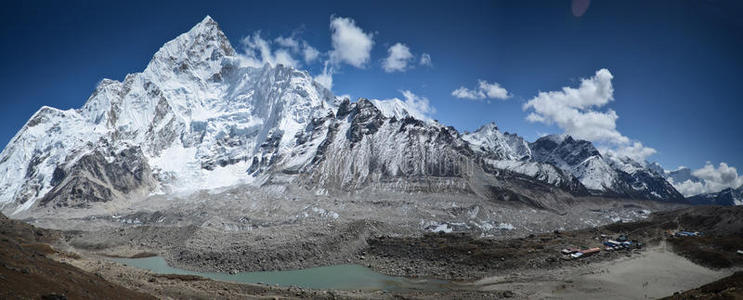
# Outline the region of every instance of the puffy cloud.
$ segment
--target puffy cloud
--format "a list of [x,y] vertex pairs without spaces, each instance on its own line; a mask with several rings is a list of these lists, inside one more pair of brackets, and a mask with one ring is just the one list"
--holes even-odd
[[383,114],[389,117],[393,117],[394,116],[400,118],[407,116],[411,116],[417,119],[429,122],[433,121],[430,115],[435,113],[436,109],[430,105],[429,99],[425,97],[419,96],[408,90],[399,91],[403,94],[404,101],[396,97],[391,99],[379,100],[375,99],[371,101],[381,110]]
[[280,64],[297,68],[301,67],[301,62],[295,56],[301,57],[305,64],[310,64],[316,60],[321,54],[318,50],[310,45],[305,41],[292,35],[288,37],[280,36],[272,40],[263,38],[260,31],[253,32],[253,34],[243,38],[241,42],[244,48],[244,53],[240,55],[244,64],[253,67],[260,67],[266,64],[275,65]]
[[279,45],[286,48],[289,48],[296,52],[299,48],[299,41],[298,41],[293,37],[287,37],[279,36],[281,37],[277,37],[274,41]]
[[707,193],[707,190],[703,182],[695,182],[691,180],[687,180],[681,183],[675,183],[670,177],[668,180],[674,187],[678,192],[687,197],[704,193]]
[[276,44],[291,51],[291,52],[302,56],[305,63],[310,64],[316,60],[321,54],[318,50],[310,45],[304,40],[296,38],[294,35],[289,37],[284,37],[282,36],[278,37],[274,40]]
[[[332,50],[328,51],[328,58],[324,63],[323,71],[313,79],[331,91],[333,84],[333,75],[342,62],[358,68],[363,68],[370,59],[370,54],[374,41],[371,33],[366,33],[356,25],[354,19],[339,17],[331,17],[330,26]],[[316,49],[308,45],[304,44],[302,54],[306,63],[310,63],[320,56],[320,52]]]
[[278,49],[273,50],[271,41],[262,38],[259,30],[251,35],[243,38],[241,42],[244,48],[244,53],[240,55],[242,60],[245,65],[253,67],[260,67],[266,64],[275,65],[280,64],[296,68],[300,66],[300,62],[295,59],[291,53],[292,49],[298,48],[299,44],[295,39],[280,37],[273,41],[279,46]]
[[581,109],[585,109],[602,106],[613,100],[613,89],[612,82],[613,76],[608,69],[603,68],[595,72],[594,76],[586,79],[582,79],[579,88],[563,87],[561,91],[541,92],[537,96],[525,104],[525,108],[532,107],[539,113],[550,114],[549,109],[557,106],[561,106]]
[[739,175],[736,168],[731,166],[724,162],[720,162],[717,167],[710,162],[706,162],[705,166],[699,169],[693,170],[690,174],[697,178],[688,179],[682,182],[674,182],[673,178],[669,178],[669,182],[681,193],[686,196],[691,196],[706,193],[715,193],[727,188],[737,188],[743,186],[743,176]]
[[615,111],[610,109],[604,112],[595,111],[591,108],[602,106],[613,100],[612,74],[606,69],[601,69],[596,72],[595,76],[587,79],[582,79],[579,88],[565,87],[560,91],[541,92],[535,97],[524,104],[523,110],[534,109],[526,118],[531,122],[539,122],[547,124],[555,124],[571,136],[592,141],[608,141],[623,144],[629,143],[629,139],[621,134],[616,130],[616,121],[618,117]]
[[325,62],[324,69],[323,67],[323,72],[314,77],[314,80],[322,85],[329,90],[332,90],[333,82],[333,77],[334,70],[332,66],[331,67],[329,62]]
[[305,42],[303,42],[302,45],[302,53],[306,64],[309,64],[316,60],[320,55],[320,52],[315,48],[311,46]]
[[431,120],[430,115],[435,113],[436,109],[432,106],[431,106],[428,98],[417,95],[408,90],[403,90],[402,93],[404,98],[405,98],[404,102],[412,116],[424,120]]
[[[272,40],[274,41],[263,39],[259,30],[244,38],[240,41],[244,48],[244,53],[239,55],[244,66],[261,67],[266,64],[275,65],[280,64],[297,68],[301,67],[301,62],[294,58],[295,55],[301,57],[305,64],[309,65],[318,59],[323,54],[301,38],[297,38],[294,34],[288,37],[280,36]],[[334,68],[326,60],[322,73],[316,75],[313,79],[328,89],[332,89]]]
[[330,24],[332,48],[331,54],[331,60],[335,63],[343,62],[358,68],[362,68],[370,59],[370,53],[374,43],[372,33],[366,33],[356,25],[354,19],[339,17],[332,17]]
[[408,63],[414,58],[410,50],[407,46],[403,44],[398,42],[392,46],[388,50],[388,57],[382,61],[382,66],[384,71],[389,73],[399,71],[405,71],[408,66]]
[[501,87],[499,83],[496,82],[490,83],[484,80],[479,80],[477,89],[469,89],[464,87],[460,87],[452,92],[451,95],[458,98],[463,99],[477,100],[490,99],[499,99],[504,100],[510,98],[511,96],[505,88]]
[[615,111],[609,109],[607,112],[587,111],[582,111],[574,108],[564,107],[551,107],[549,114],[532,113],[528,115],[526,119],[531,122],[539,122],[547,124],[556,124],[568,134],[576,138],[599,142],[612,142],[618,144],[625,144],[629,143],[629,139],[616,130],[616,120],[619,118]]
[[485,94],[479,91],[475,90],[471,90],[467,88],[463,87],[461,87],[451,92],[451,95],[461,99],[470,99],[472,100],[483,99],[485,98]]
[[483,80],[479,80],[479,90],[484,92],[487,97],[493,99],[500,99],[504,100],[510,97],[507,90],[501,87],[498,83],[494,82],[495,83],[489,83]]
[[578,88],[564,87],[559,91],[541,92],[522,106],[524,110],[532,109],[533,111],[525,118],[531,122],[537,122],[556,125],[566,133],[574,137],[587,140],[601,144],[607,144],[612,147],[605,146],[603,152],[611,151],[611,153],[629,157],[642,163],[647,157],[655,153],[655,149],[646,147],[642,143],[630,140],[616,129],[616,122],[619,117],[617,113],[613,110],[600,111],[596,110],[614,100],[612,82],[613,76],[608,69],[599,69],[592,78],[583,78]]
[[295,67],[296,68],[299,64],[291,55],[287,50],[283,49],[279,49],[274,52],[273,61],[272,65],[279,64],[287,66]]
[[704,167],[693,171],[691,174],[703,180],[708,190],[712,192],[720,191],[720,190],[731,187],[736,188],[743,185],[743,177],[739,176],[735,167],[730,166],[724,162],[720,162],[717,168],[709,162],[707,162]]
[[431,67],[433,66],[431,56],[427,53],[423,53],[420,57],[419,64],[423,66],[427,66]]

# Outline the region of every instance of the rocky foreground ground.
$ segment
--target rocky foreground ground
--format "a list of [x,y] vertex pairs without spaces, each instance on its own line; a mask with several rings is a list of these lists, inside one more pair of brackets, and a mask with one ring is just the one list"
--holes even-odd
[[75,299],[155,299],[150,295],[129,289],[105,279],[101,275],[83,271],[76,267],[60,261],[82,259],[79,255],[57,250],[49,245],[59,241],[60,233],[31,226],[19,221],[11,220],[0,213],[0,299],[62,299],[66,298]]
[[[467,298],[534,297],[541,295],[568,295],[594,285],[593,278],[615,279],[607,270],[668,260],[680,262],[678,272],[699,274],[682,280],[694,282],[679,286],[690,288],[724,277],[743,266],[743,257],[735,253],[743,242],[743,209],[736,207],[691,207],[678,210],[657,212],[640,221],[619,223],[577,230],[558,230],[501,237],[483,236],[481,232],[450,232],[410,233],[381,222],[357,220],[349,223],[323,224],[324,231],[315,225],[290,233],[276,231],[292,227],[277,226],[261,230],[229,232],[192,225],[182,226],[97,226],[91,231],[70,230],[62,231],[40,229],[15,220],[2,219],[3,247],[0,284],[6,298],[37,298],[43,295],[63,295],[73,298],[134,298],[154,296],[160,298],[247,298],[251,297],[372,298],[390,298],[395,297],[426,298],[456,297]],[[196,270],[226,270],[287,269],[349,262],[365,265],[381,273],[417,278],[453,279],[460,284],[458,289],[446,291],[330,291],[220,282],[191,276],[158,275],[112,262],[106,256],[134,256],[160,254],[173,265]],[[567,261],[559,251],[568,247],[588,248],[601,245],[602,240],[622,234],[645,244],[641,250],[601,251],[598,255]],[[705,232],[703,237],[671,237],[667,232],[681,229]],[[611,291],[595,290],[586,295],[599,296]],[[660,289],[653,292],[671,294],[681,291]],[[730,277],[723,285],[737,284],[736,277]],[[35,287],[46,280],[45,289]],[[730,289],[714,289],[730,294]],[[680,264],[687,259],[695,263]]]

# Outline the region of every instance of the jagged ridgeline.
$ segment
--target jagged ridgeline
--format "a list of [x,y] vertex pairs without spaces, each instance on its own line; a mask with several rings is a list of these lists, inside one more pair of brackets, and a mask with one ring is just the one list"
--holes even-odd
[[640,163],[624,158],[603,157],[590,143],[563,136],[549,136],[530,144],[516,134],[501,133],[494,124],[488,124],[475,132],[462,134],[452,127],[412,117],[401,102],[390,103],[401,107],[382,110],[365,98],[354,102],[336,97],[305,72],[280,65],[256,68],[245,66],[215,21],[207,17],[189,31],[166,43],[154,56],[143,72],[127,75],[123,82],[103,79],[81,109],[61,110],[43,106],[13,138],[0,155],[0,207],[10,214],[38,207],[88,207],[95,204],[160,194],[205,190],[238,185],[297,185],[320,194],[346,193],[374,189],[408,192],[446,192],[476,195],[487,199],[523,202],[543,209],[568,203],[572,198],[589,194],[680,202],[684,198],[662,177]]

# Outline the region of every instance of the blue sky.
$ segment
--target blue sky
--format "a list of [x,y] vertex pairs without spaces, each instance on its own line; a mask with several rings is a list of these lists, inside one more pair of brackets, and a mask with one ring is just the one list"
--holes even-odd
[[[300,52],[286,52],[313,75],[321,74],[326,61],[334,67],[332,90],[339,95],[384,99],[404,97],[402,91],[409,91],[436,109],[431,117],[462,130],[473,130],[487,122],[495,121],[503,131],[517,132],[531,141],[542,134],[567,132],[596,137],[596,142],[617,150],[642,143],[641,149],[652,148],[657,152],[647,158],[671,170],[682,165],[697,169],[707,162],[743,166],[743,126],[740,118],[743,106],[738,89],[743,75],[743,8],[734,1],[606,1],[591,3],[583,15],[577,16],[570,1],[506,1],[391,1],[359,2],[283,1],[257,2],[195,1],[61,2],[14,1],[5,5],[0,17],[0,88],[4,93],[0,105],[0,145],[4,146],[38,108],[44,105],[65,109],[81,107],[101,78],[122,80],[126,74],[141,71],[158,48],[209,15],[217,21],[236,49],[245,51],[244,39],[258,32],[274,51],[282,49],[276,38],[290,37],[318,50],[320,57],[307,64]],[[332,20],[347,20],[373,41],[366,60],[333,58]],[[609,135],[595,134],[588,128],[576,128],[573,120],[560,120],[566,111],[610,121]],[[404,71],[386,72],[383,66],[390,47],[400,42],[406,46],[412,57]],[[609,83],[613,91],[608,98],[588,93],[579,105],[559,93],[566,86],[580,94],[580,87]],[[540,111],[524,106],[544,91],[544,101],[565,101],[558,110]],[[479,79],[507,90],[507,99],[478,89]],[[462,86],[479,99],[460,99],[451,94]],[[626,144],[604,139],[614,133],[627,139]],[[612,79],[601,81],[597,72],[606,68]],[[419,64],[422,53],[430,55],[432,65]],[[540,118],[526,119],[535,112]]]

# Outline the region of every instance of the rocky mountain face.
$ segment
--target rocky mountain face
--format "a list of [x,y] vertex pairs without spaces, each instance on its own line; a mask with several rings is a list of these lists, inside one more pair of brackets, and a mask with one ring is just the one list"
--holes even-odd
[[[60,166],[55,169],[49,184],[54,187],[38,201],[41,206],[72,207],[80,208],[87,207],[96,202],[106,202],[114,200],[122,200],[133,194],[146,194],[155,187],[157,183],[153,176],[152,171],[140,148],[132,147],[116,153],[103,154],[97,150],[84,155],[78,160],[65,168]],[[107,157],[113,160],[108,162]]]
[[739,205],[743,205],[743,185],[735,189],[728,188],[716,193],[709,193],[692,196],[687,198],[691,204],[700,205],[722,205],[726,206]]
[[485,198],[520,202],[543,208],[564,204],[572,197],[593,194],[671,201],[678,201],[679,195],[665,180],[646,168],[626,169],[628,162],[614,163],[604,157],[588,142],[560,136],[544,137],[530,144],[518,135],[500,132],[494,124],[489,124],[472,133],[461,134],[453,128],[411,116],[401,102],[391,103],[361,99],[355,102],[337,98],[305,72],[282,66],[246,67],[214,20],[208,17],[187,32],[165,44],[154,56],[143,72],[127,75],[123,82],[103,79],[82,108],[63,111],[43,106],[23,127],[0,154],[0,209],[11,214],[35,207],[86,207],[98,203],[151,195],[204,190],[247,184],[256,186],[298,184],[319,194],[360,191],[369,188],[410,192],[449,192],[475,194]]
[[[281,157],[295,156],[297,152],[314,153],[312,149],[297,146],[297,141],[314,119],[333,114],[335,97],[315,82],[309,74],[281,66],[274,67],[250,68],[241,66],[240,59],[214,20],[207,17],[188,32],[165,44],[154,56],[143,72],[128,75],[123,82],[104,79],[81,109],[63,111],[48,107],[41,108],[16,135],[0,155],[0,204],[6,210],[21,211],[36,205],[80,205],[112,198],[213,188],[251,182],[262,179],[245,175],[249,167],[258,170]],[[114,170],[123,167],[123,175]]]
[[472,133],[464,133],[463,138],[472,145],[474,150],[489,158],[499,160],[513,160],[522,161],[532,159],[532,152],[528,142],[516,134],[508,133],[501,133],[495,123],[488,123]]
[[604,156],[596,149],[592,143],[584,140],[576,140],[566,135],[551,135],[540,138],[530,145],[532,150],[533,160],[554,165],[577,178],[593,194],[642,199],[677,202],[685,202],[683,196],[670,184],[666,181],[664,177],[646,166],[627,157]]
[[518,135],[511,133],[502,133],[494,123],[490,123],[483,126],[474,132],[470,133],[466,133],[462,135],[463,139],[469,143],[474,152],[478,154],[489,167],[496,169],[507,170],[512,172],[529,176],[537,180],[548,183],[579,194],[587,194],[585,187],[571,174],[553,164],[537,161],[533,159],[532,150],[528,142]]

